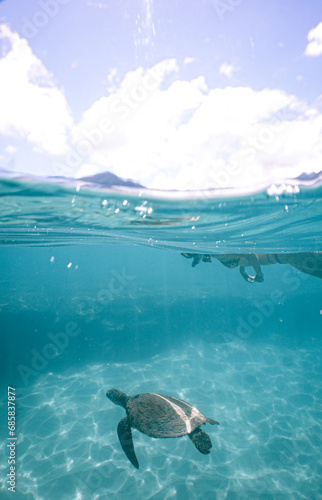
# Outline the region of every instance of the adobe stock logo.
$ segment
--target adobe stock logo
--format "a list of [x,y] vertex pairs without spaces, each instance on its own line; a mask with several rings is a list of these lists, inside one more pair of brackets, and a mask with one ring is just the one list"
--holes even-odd
[[234,11],[236,7],[240,5],[243,1],[244,0],[213,0],[213,3],[220,19],[223,21],[226,14],[226,13],[230,13]]
[[23,381],[26,386],[29,382],[29,377],[36,376],[46,368],[49,362],[61,354],[69,344],[70,338],[76,338],[81,332],[81,331],[76,322],[71,321],[66,323],[64,331],[59,332],[55,334],[49,332],[47,336],[50,342],[44,345],[44,346],[40,352],[33,348],[31,351],[32,358],[31,359],[30,366],[23,365],[21,364],[17,366],[17,370]]
[[40,30],[48,25],[49,21],[58,15],[60,11],[60,7],[69,3],[71,0],[39,0],[38,4],[39,8],[33,15],[31,20],[25,17],[23,19],[23,24],[21,30],[22,35],[27,39],[33,38],[38,34]]

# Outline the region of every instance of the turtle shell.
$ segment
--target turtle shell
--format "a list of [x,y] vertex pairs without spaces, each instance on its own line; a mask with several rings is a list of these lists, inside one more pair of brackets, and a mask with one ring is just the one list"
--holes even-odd
[[206,418],[193,406],[179,399],[154,393],[142,393],[128,398],[126,405],[126,411],[132,427],[149,436],[157,438],[164,438],[177,437],[189,434],[198,427],[206,422]]

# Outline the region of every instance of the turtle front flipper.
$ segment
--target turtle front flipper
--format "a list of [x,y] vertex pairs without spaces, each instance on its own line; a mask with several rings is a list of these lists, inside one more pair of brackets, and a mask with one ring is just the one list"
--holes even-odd
[[134,449],[132,437],[131,426],[128,417],[125,417],[119,422],[117,430],[118,435],[120,443],[124,452],[132,464],[135,468],[139,469],[139,463],[136,456]]
[[211,439],[210,438],[206,432],[202,431],[199,427],[189,434],[188,435],[200,453],[205,454],[209,454],[212,447]]

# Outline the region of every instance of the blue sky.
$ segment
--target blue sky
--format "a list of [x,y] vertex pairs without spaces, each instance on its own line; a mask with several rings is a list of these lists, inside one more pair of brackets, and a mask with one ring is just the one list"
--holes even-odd
[[27,2],[5,0],[0,2],[0,108],[0,167],[42,175],[78,176],[108,170],[118,175],[135,179],[150,187],[185,189],[238,185],[286,176],[295,176],[304,171],[321,171],[322,157],[322,4],[320,0],[285,0],[153,0],[31,0]]

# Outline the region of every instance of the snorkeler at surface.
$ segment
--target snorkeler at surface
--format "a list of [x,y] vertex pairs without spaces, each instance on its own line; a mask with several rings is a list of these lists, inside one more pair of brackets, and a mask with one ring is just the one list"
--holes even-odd
[[[322,252],[303,252],[305,253],[265,254],[229,254],[225,255],[211,254],[203,254],[181,253],[182,256],[193,259],[192,266],[193,268],[200,262],[211,262],[211,258],[215,258],[221,262],[226,267],[232,269],[239,266],[240,273],[247,282],[264,282],[264,277],[260,267],[264,265],[281,264],[288,264],[302,272],[322,279]],[[255,275],[251,276],[246,270],[246,267],[254,267]]]

